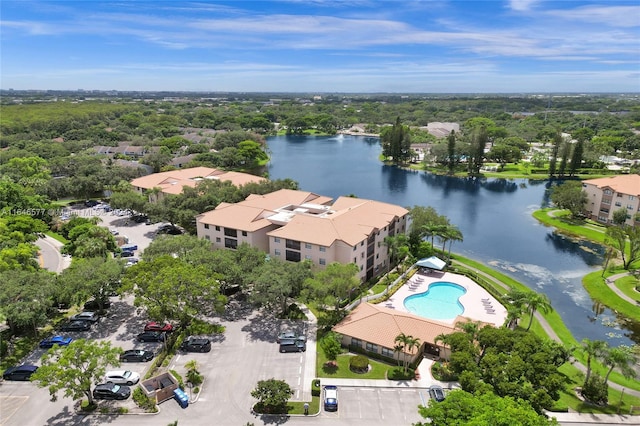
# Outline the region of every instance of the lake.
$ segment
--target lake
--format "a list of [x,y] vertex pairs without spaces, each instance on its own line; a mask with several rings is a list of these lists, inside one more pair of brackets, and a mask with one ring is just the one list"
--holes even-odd
[[381,149],[378,138],[339,135],[332,137],[293,136],[277,136],[266,139],[272,160],[267,168],[271,179],[291,178],[299,183],[300,189],[334,197],[353,194],[361,198],[377,200],[404,206],[431,206],[457,226],[463,234],[465,241],[454,243],[452,251],[489,265],[521,282],[534,290],[548,295],[555,309],[578,341],[584,338],[606,340],[612,345],[640,343],[640,324],[618,319],[615,313],[594,303],[582,286],[581,280],[584,275],[601,267],[603,260],[602,247],[596,244],[571,240],[540,224],[532,216],[532,212],[548,204],[549,182],[523,179],[470,179],[441,176],[384,165],[379,160]]

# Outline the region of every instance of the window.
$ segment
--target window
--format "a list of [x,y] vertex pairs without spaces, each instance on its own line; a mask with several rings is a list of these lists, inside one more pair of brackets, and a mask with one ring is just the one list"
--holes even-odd
[[324,258],[320,258],[319,260],[319,264],[322,265],[326,265],[326,260]]
[[300,262],[301,258],[301,256],[300,252],[296,251],[286,250],[285,257],[287,261]]
[[366,345],[366,350],[372,352],[378,352],[378,346],[369,342],[367,342]]
[[311,260],[313,258],[309,255],[305,255],[305,259],[307,260]]
[[217,242],[215,243],[220,243],[221,242],[221,238],[220,237],[216,237],[215,241]]
[[353,259],[353,263],[357,263],[357,257],[354,257]]
[[220,231],[220,226],[215,226],[215,230],[218,231]]
[[391,349],[384,347],[381,348],[381,353],[383,356],[392,357],[394,356],[394,351]]
[[352,338],[351,341],[351,345],[357,347],[362,347],[362,342],[361,340],[356,338]]
[[322,246],[319,246],[319,251],[322,252],[326,252],[326,247]]
[[229,238],[225,238],[225,247],[227,248],[236,249],[237,247],[237,240],[235,239]]
[[247,231],[242,231],[242,236],[246,236],[245,237],[247,236]]
[[361,258],[364,258],[364,252],[361,253]]
[[276,237],[274,237],[274,243],[280,243],[280,238]]
[[364,241],[361,241],[361,246],[364,246]]
[[204,229],[209,229],[210,228],[209,224],[204,224]]
[[276,256],[280,256],[281,254],[280,250],[279,249],[275,249],[274,252],[274,253]]
[[634,200],[635,198],[635,196],[633,195],[629,195],[629,200]]
[[620,207],[621,205],[621,201],[620,203],[619,201],[615,203],[615,207],[616,206]]
[[612,193],[613,192],[609,189],[605,189],[607,190],[604,190],[604,194],[607,195],[611,195]]
[[294,250],[300,250],[301,246],[301,245],[300,241],[286,239],[286,248]]
[[305,249],[312,249],[312,244],[306,243],[305,244]]
[[205,239],[210,241],[210,236],[209,235],[205,235],[204,237]]
[[237,230],[232,228],[227,228],[225,227],[224,231],[224,235],[228,237],[232,237],[237,238]]
[[627,207],[627,209],[632,210],[633,210],[633,206],[632,204],[628,204]]
[[353,246],[353,251],[356,251],[357,247],[358,246]]

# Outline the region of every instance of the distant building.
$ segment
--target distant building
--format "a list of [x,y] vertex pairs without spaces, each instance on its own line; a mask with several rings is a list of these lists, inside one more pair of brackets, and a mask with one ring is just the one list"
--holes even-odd
[[585,209],[590,218],[599,222],[607,224],[613,222],[613,214],[616,210],[623,209],[627,210],[627,219],[626,224],[634,226],[640,225],[640,221],[636,220],[635,216],[640,212],[640,175],[634,174],[627,175],[618,175],[610,177],[586,180],[582,182],[583,190],[587,193],[588,199]]
[[155,152],[159,151],[160,147],[153,147],[147,148],[143,146],[131,145],[127,142],[121,142],[117,147],[109,146],[101,146],[103,145],[94,146],[93,150],[98,154],[108,155],[106,156],[112,157],[117,154],[129,157],[140,158],[151,152]]
[[241,202],[234,204],[222,203],[212,210],[196,217],[197,236],[211,241],[213,247],[233,249],[245,242],[268,253],[271,257],[296,262],[307,260],[321,268],[333,262],[357,264],[359,271],[359,278],[364,281],[385,272],[388,266],[388,251],[384,241],[385,237],[408,232],[410,225],[409,211],[403,207],[376,201],[340,196],[333,204],[331,198],[304,191],[284,189],[263,195],[251,195]]
[[175,170],[153,174],[134,179],[131,183],[135,190],[141,193],[146,193],[155,189],[159,191],[148,193],[149,197],[149,201],[154,202],[161,198],[165,194],[178,194],[182,193],[183,187],[195,187],[199,181],[208,179],[212,180],[229,181],[235,186],[239,186],[254,182],[257,183],[266,181],[265,178],[249,174],[231,171],[226,171],[204,167],[196,167],[192,168]]

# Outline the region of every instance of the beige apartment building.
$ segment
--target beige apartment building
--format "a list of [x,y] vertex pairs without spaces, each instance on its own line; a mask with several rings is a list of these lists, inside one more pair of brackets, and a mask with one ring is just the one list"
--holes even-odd
[[166,194],[172,194],[176,195],[182,193],[183,187],[195,187],[199,181],[210,180],[229,181],[235,186],[239,186],[254,182],[257,183],[267,180],[265,178],[245,173],[221,170],[205,167],[194,167],[192,168],[175,170],[164,172],[156,173],[134,179],[131,183],[135,190],[143,194],[148,194],[150,202],[154,202],[160,199]]
[[410,225],[409,211],[401,207],[381,202],[349,197],[340,197],[333,202],[331,198],[304,191],[283,189],[264,195],[251,195],[241,202],[234,204],[222,203],[212,210],[196,217],[197,236],[211,241],[213,248],[235,249],[240,244],[247,243],[266,252],[273,258],[296,262],[308,260],[318,267],[323,267],[333,262],[356,264],[360,270],[359,277],[364,281],[385,272],[388,265],[388,253],[383,241],[386,237],[408,232]]
[[618,175],[610,177],[586,180],[582,182],[583,190],[586,192],[588,199],[585,209],[588,216],[592,219],[602,223],[613,223],[613,213],[617,210],[622,209],[626,209],[627,213],[627,219],[626,223],[629,225],[639,225],[640,221],[636,220],[636,215],[640,213],[640,175],[634,174],[627,175]]

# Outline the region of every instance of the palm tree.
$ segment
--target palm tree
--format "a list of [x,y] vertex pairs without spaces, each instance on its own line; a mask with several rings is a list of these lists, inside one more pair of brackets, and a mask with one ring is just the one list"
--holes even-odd
[[[404,348],[404,347],[402,344],[396,344],[394,347],[394,353],[401,354]],[[399,355],[397,359],[398,365],[399,367],[401,363],[400,357]]]
[[407,348],[411,354],[414,348],[419,347],[420,343],[420,340],[410,335],[406,335],[404,332],[395,337],[394,341],[400,346],[403,354],[403,360],[404,372],[406,373],[408,368],[407,353],[403,351]]
[[610,374],[615,367],[619,368],[624,377],[629,378],[635,377],[636,373],[633,366],[637,360],[635,355],[628,347],[615,347],[609,349],[604,356],[604,363],[610,367],[605,376],[605,383],[607,383]]
[[523,306],[518,305],[511,303],[506,306],[507,311],[507,315],[505,319],[504,327],[511,329],[515,329],[518,321],[521,317],[524,312]]
[[462,242],[463,240],[463,235],[459,229],[459,228],[454,225],[450,225],[449,228],[449,235],[448,233],[449,241],[449,246],[448,254],[447,256],[449,261],[451,258],[451,249],[453,242]]
[[581,341],[582,350],[587,356],[587,369],[585,379],[585,385],[589,380],[591,372],[591,363],[594,358],[596,359],[601,357],[605,352],[608,344],[604,341],[596,340],[591,340],[586,338]]
[[547,313],[553,311],[550,300],[549,300],[548,296],[539,293],[533,292],[527,292],[524,302],[530,315],[530,319],[527,329],[528,332],[532,324],[534,313],[538,310]]
[[466,334],[467,334],[472,342],[476,340],[480,329],[480,323],[475,321],[459,321],[455,323],[455,327],[461,330]]

